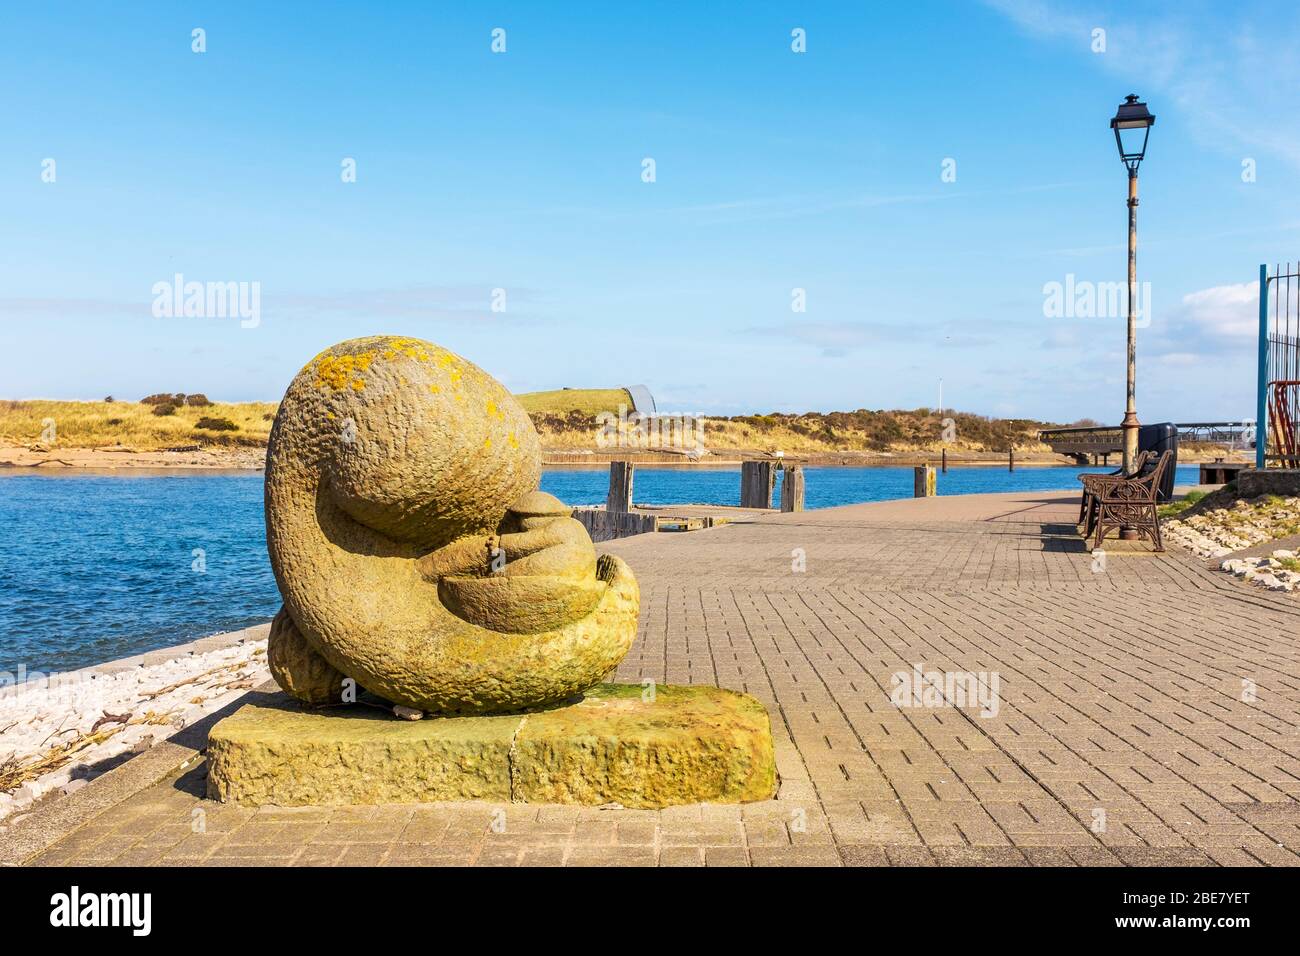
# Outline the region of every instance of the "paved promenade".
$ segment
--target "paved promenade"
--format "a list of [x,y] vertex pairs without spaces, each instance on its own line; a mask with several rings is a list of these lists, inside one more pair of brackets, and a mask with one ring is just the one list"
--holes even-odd
[[[755,694],[772,712],[782,783],[776,801],[739,807],[686,807],[659,811],[481,804],[246,810],[202,800],[204,764],[182,744],[137,758],[69,797],[57,818],[38,815],[13,830],[17,855],[37,864],[622,864],[645,865],[915,864],[1294,865],[1300,860],[1300,600],[1249,587],[1179,551],[1158,555],[1109,543],[1104,562],[1094,560],[1073,529],[1078,498],[1043,493],[900,501],[762,518],[705,532],[645,535],[601,546],[628,560],[643,585],[642,633],[618,674],[623,680],[718,684]],[[927,671],[997,675],[994,706],[895,706],[890,697],[894,674]]]

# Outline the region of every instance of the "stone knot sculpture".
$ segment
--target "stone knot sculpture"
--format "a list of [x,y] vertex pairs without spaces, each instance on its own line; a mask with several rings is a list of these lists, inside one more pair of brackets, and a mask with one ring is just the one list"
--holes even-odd
[[285,604],[273,622],[268,652],[272,675],[290,695],[314,705],[340,701],[348,681],[403,706],[438,713],[482,714],[523,710],[569,699],[595,684],[625,656],[635,636],[640,594],[630,569],[616,556],[597,557],[588,533],[559,500],[539,491],[540,443],[528,415],[502,385],[467,360],[422,339],[382,336],[345,341],[316,356],[293,380],[276,415],[267,452],[266,499],[267,550]]
[[[395,719],[369,708],[311,710],[278,694],[258,695],[209,731],[207,786],[211,797],[248,806],[338,805],[446,800],[657,807],[704,801],[736,802],[769,799],[778,785],[770,720],[761,702],[745,693],[698,685],[598,683],[626,654],[635,637],[640,593],[629,568],[615,556],[598,556],[584,528],[555,497],[539,491],[539,440],[523,408],[494,379],[465,360],[424,340],[377,336],[344,342],[318,355],[292,382],[278,411],[268,447],[266,490],[267,548],[285,604],[272,623],[268,651],[272,673],[287,694],[310,706],[350,701],[349,690],[365,689],[392,702]],[[428,711],[447,719],[419,720]]]

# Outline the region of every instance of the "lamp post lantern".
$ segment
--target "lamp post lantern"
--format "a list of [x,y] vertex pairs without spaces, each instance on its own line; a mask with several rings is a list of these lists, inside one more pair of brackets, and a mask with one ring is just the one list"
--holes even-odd
[[1123,434],[1123,469],[1125,474],[1131,474],[1137,454],[1139,424],[1135,406],[1135,346],[1136,332],[1135,309],[1136,283],[1136,217],[1138,202],[1138,166],[1144,157],[1150,130],[1156,120],[1136,94],[1129,94],[1120,106],[1111,122],[1120,156],[1128,171],[1128,295],[1126,409],[1122,424]]

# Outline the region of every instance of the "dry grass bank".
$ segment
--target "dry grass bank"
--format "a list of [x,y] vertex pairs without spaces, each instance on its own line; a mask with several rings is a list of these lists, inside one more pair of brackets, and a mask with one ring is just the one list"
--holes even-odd
[[[36,446],[51,450],[62,448],[102,448],[122,445],[144,452],[191,445],[241,447],[265,447],[276,405],[272,403],[214,403],[204,406],[177,405],[171,415],[153,415],[154,406],[136,402],[13,401],[0,399],[0,444],[25,447]],[[218,430],[197,427],[203,419],[230,422],[235,428]]]
[[[950,454],[1004,454],[1013,444],[1018,453],[1051,451],[1037,440],[1037,431],[1048,424],[1029,420],[1001,420],[966,414],[919,409],[823,413],[761,415],[702,419],[703,444],[714,453],[740,450],[783,451],[792,455],[840,452],[871,452],[879,454],[901,454],[948,449]],[[546,448],[572,450],[594,447],[598,427],[595,417],[575,409],[562,413],[532,414]]]
[[[1050,448],[1037,442],[1037,431],[1052,424],[1025,419],[993,419],[970,414],[917,409],[722,417],[702,419],[703,444],[713,454],[773,452],[809,456],[841,453],[874,456],[937,455],[942,447],[951,457],[1002,457],[1013,445],[1018,456],[1051,458]],[[153,405],[137,402],[0,401],[0,446],[52,453],[72,449],[130,448],[141,453],[196,446],[213,451],[264,448],[276,407],[274,403],[212,403],[206,406],[176,405],[172,414],[156,416]],[[518,396],[538,429],[544,448],[559,452],[598,449],[598,412],[608,410],[609,403],[628,402],[623,389],[575,389]],[[1186,457],[1210,459],[1223,451],[1189,444],[1183,450]],[[203,419],[226,420],[235,427],[224,431],[198,427]],[[54,429],[52,442],[45,440],[50,420]],[[645,448],[663,447],[656,437]],[[692,448],[695,435],[688,433]]]
[[618,413],[620,404],[630,411],[634,406],[628,390],[623,388],[602,389],[566,389],[519,394],[515,397],[530,415],[556,415],[565,416],[575,411],[584,417],[593,418],[602,412]]

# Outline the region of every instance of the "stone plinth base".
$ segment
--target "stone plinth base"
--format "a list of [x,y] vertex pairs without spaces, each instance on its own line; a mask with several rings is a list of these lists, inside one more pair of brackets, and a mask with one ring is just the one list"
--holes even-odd
[[288,806],[479,800],[522,803],[559,803],[652,808],[699,802],[735,803],[767,799],[775,794],[776,774],[769,718],[763,706],[751,696],[706,686],[658,686],[652,692],[639,685],[604,684],[590,690],[582,701],[522,715],[434,718],[405,722],[369,708],[305,710],[283,694],[268,695],[263,703],[248,704],[216,725],[209,734],[209,797],[248,806],[273,805]]

